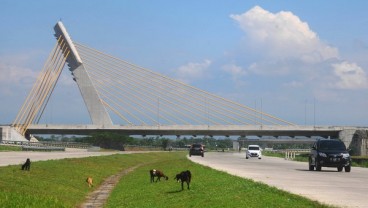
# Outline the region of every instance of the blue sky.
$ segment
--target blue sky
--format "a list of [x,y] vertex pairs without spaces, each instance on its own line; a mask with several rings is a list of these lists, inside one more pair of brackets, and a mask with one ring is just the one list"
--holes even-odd
[[[12,123],[55,43],[53,27],[60,18],[74,41],[99,50],[140,66],[157,72],[234,101],[259,109],[261,102],[263,111],[297,124],[368,126],[368,13],[368,1],[251,1],[239,0],[217,1],[174,1],[162,0],[156,1],[128,0],[114,1],[81,0],[77,1],[66,0],[62,1],[44,0],[33,1],[4,0],[0,2],[0,110],[0,124]],[[66,67],[43,117],[43,123],[90,123],[89,117],[78,89]]]

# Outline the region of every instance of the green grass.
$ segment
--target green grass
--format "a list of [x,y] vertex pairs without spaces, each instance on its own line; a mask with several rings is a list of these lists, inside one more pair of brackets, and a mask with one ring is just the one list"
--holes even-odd
[[[328,207],[312,201],[305,198],[282,191],[268,186],[264,184],[234,176],[196,164],[177,154],[169,154],[167,158],[156,163],[148,164],[125,176],[116,187],[112,193],[107,203],[106,207],[138,207],[142,208],[147,207],[184,207],[267,207]],[[173,178],[179,172],[187,169],[191,171],[193,176],[190,190],[185,189],[181,192],[181,184],[176,182]],[[169,181],[163,181],[150,184],[148,170],[154,168],[159,169],[169,176]]]
[[23,149],[19,146],[14,146],[4,145],[0,145],[0,151],[20,151]]
[[88,176],[92,176],[96,185],[100,184],[104,179],[126,168],[133,166],[138,163],[143,163],[147,160],[156,161],[159,157],[154,154],[134,154],[120,155],[116,154],[111,156],[68,159],[33,162],[31,166],[31,171],[24,171],[20,170],[20,165],[3,167],[0,167],[0,197],[1,207],[74,207],[83,202],[87,194],[95,188],[89,189],[85,181]]
[[366,156],[352,156],[352,164],[353,166],[362,167],[368,168],[368,157]]
[[[328,207],[299,196],[275,189],[266,185],[230,175],[193,163],[185,157],[186,152],[166,152],[168,153],[117,154],[109,156],[43,161],[32,163],[31,171],[21,171],[19,165],[15,166],[0,167],[0,207],[76,207],[83,203],[87,194],[95,189],[108,177],[130,167],[139,164],[143,165],[124,176],[114,190],[109,199],[106,207],[229,207]],[[172,179],[175,174],[186,169],[191,170],[193,176],[190,190],[181,191],[181,185]],[[148,170],[154,168],[159,169],[169,176],[169,180],[156,183],[150,183]],[[92,176],[96,185],[89,189],[85,181],[87,176]]]
[[268,151],[262,151],[262,155],[267,156],[276,157],[285,158],[285,153],[278,152]]

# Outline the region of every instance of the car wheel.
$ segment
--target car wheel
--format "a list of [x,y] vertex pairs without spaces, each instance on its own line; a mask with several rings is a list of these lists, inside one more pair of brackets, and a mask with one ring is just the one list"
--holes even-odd
[[345,166],[345,172],[350,172],[351,170],[351,166],[349,165],[350,166]]
[[315,167],[317,171],[321,171],[321,169],[322,169],[320,164],[316,161]]
[[189,157],[191,157],[191,154],[189,154]]
[[310,164],[312,163],[310,158],[309,161],[309,169],[310,171],[314,171],[314,165]]
[[262,159],[260,156],[258,159]]
[[341,172],[343,168],[344,167],[337,167],[338,172]]
[[249,157],[246,157],[247,160]]
[[313,165],[309,165],[309,169],[310,171],[314,171],[314,166]]
[[203,157],[204,157],[204,154],[200,155]]

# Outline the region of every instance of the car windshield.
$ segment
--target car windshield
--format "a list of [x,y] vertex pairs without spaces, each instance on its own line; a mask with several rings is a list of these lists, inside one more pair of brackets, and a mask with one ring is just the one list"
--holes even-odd
[[330,140],[331,141],[326,140],[328,141],[324,141],[320,142],[319,147],[320,150],[340,150],[345,151],[346,149],[346,148],[343,142]]
[[247,148],[250,150],[259,150],[259,147],[251,146]]
[[203,146],[199,144],[193,144],[192,147],[195,148],[201,148]]

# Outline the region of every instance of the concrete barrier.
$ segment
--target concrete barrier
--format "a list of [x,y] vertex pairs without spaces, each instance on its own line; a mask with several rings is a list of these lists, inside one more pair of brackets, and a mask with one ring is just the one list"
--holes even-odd
[[288,149],[286,150],[285,151],[285,160],[294,160],[297,154],[298,156],[301,153],[308,153],[311,151],[308,149]]
[[65,151],[65,147],[61,147],[45,146],[29,146],[23,145],[22,147],[22,151]]

